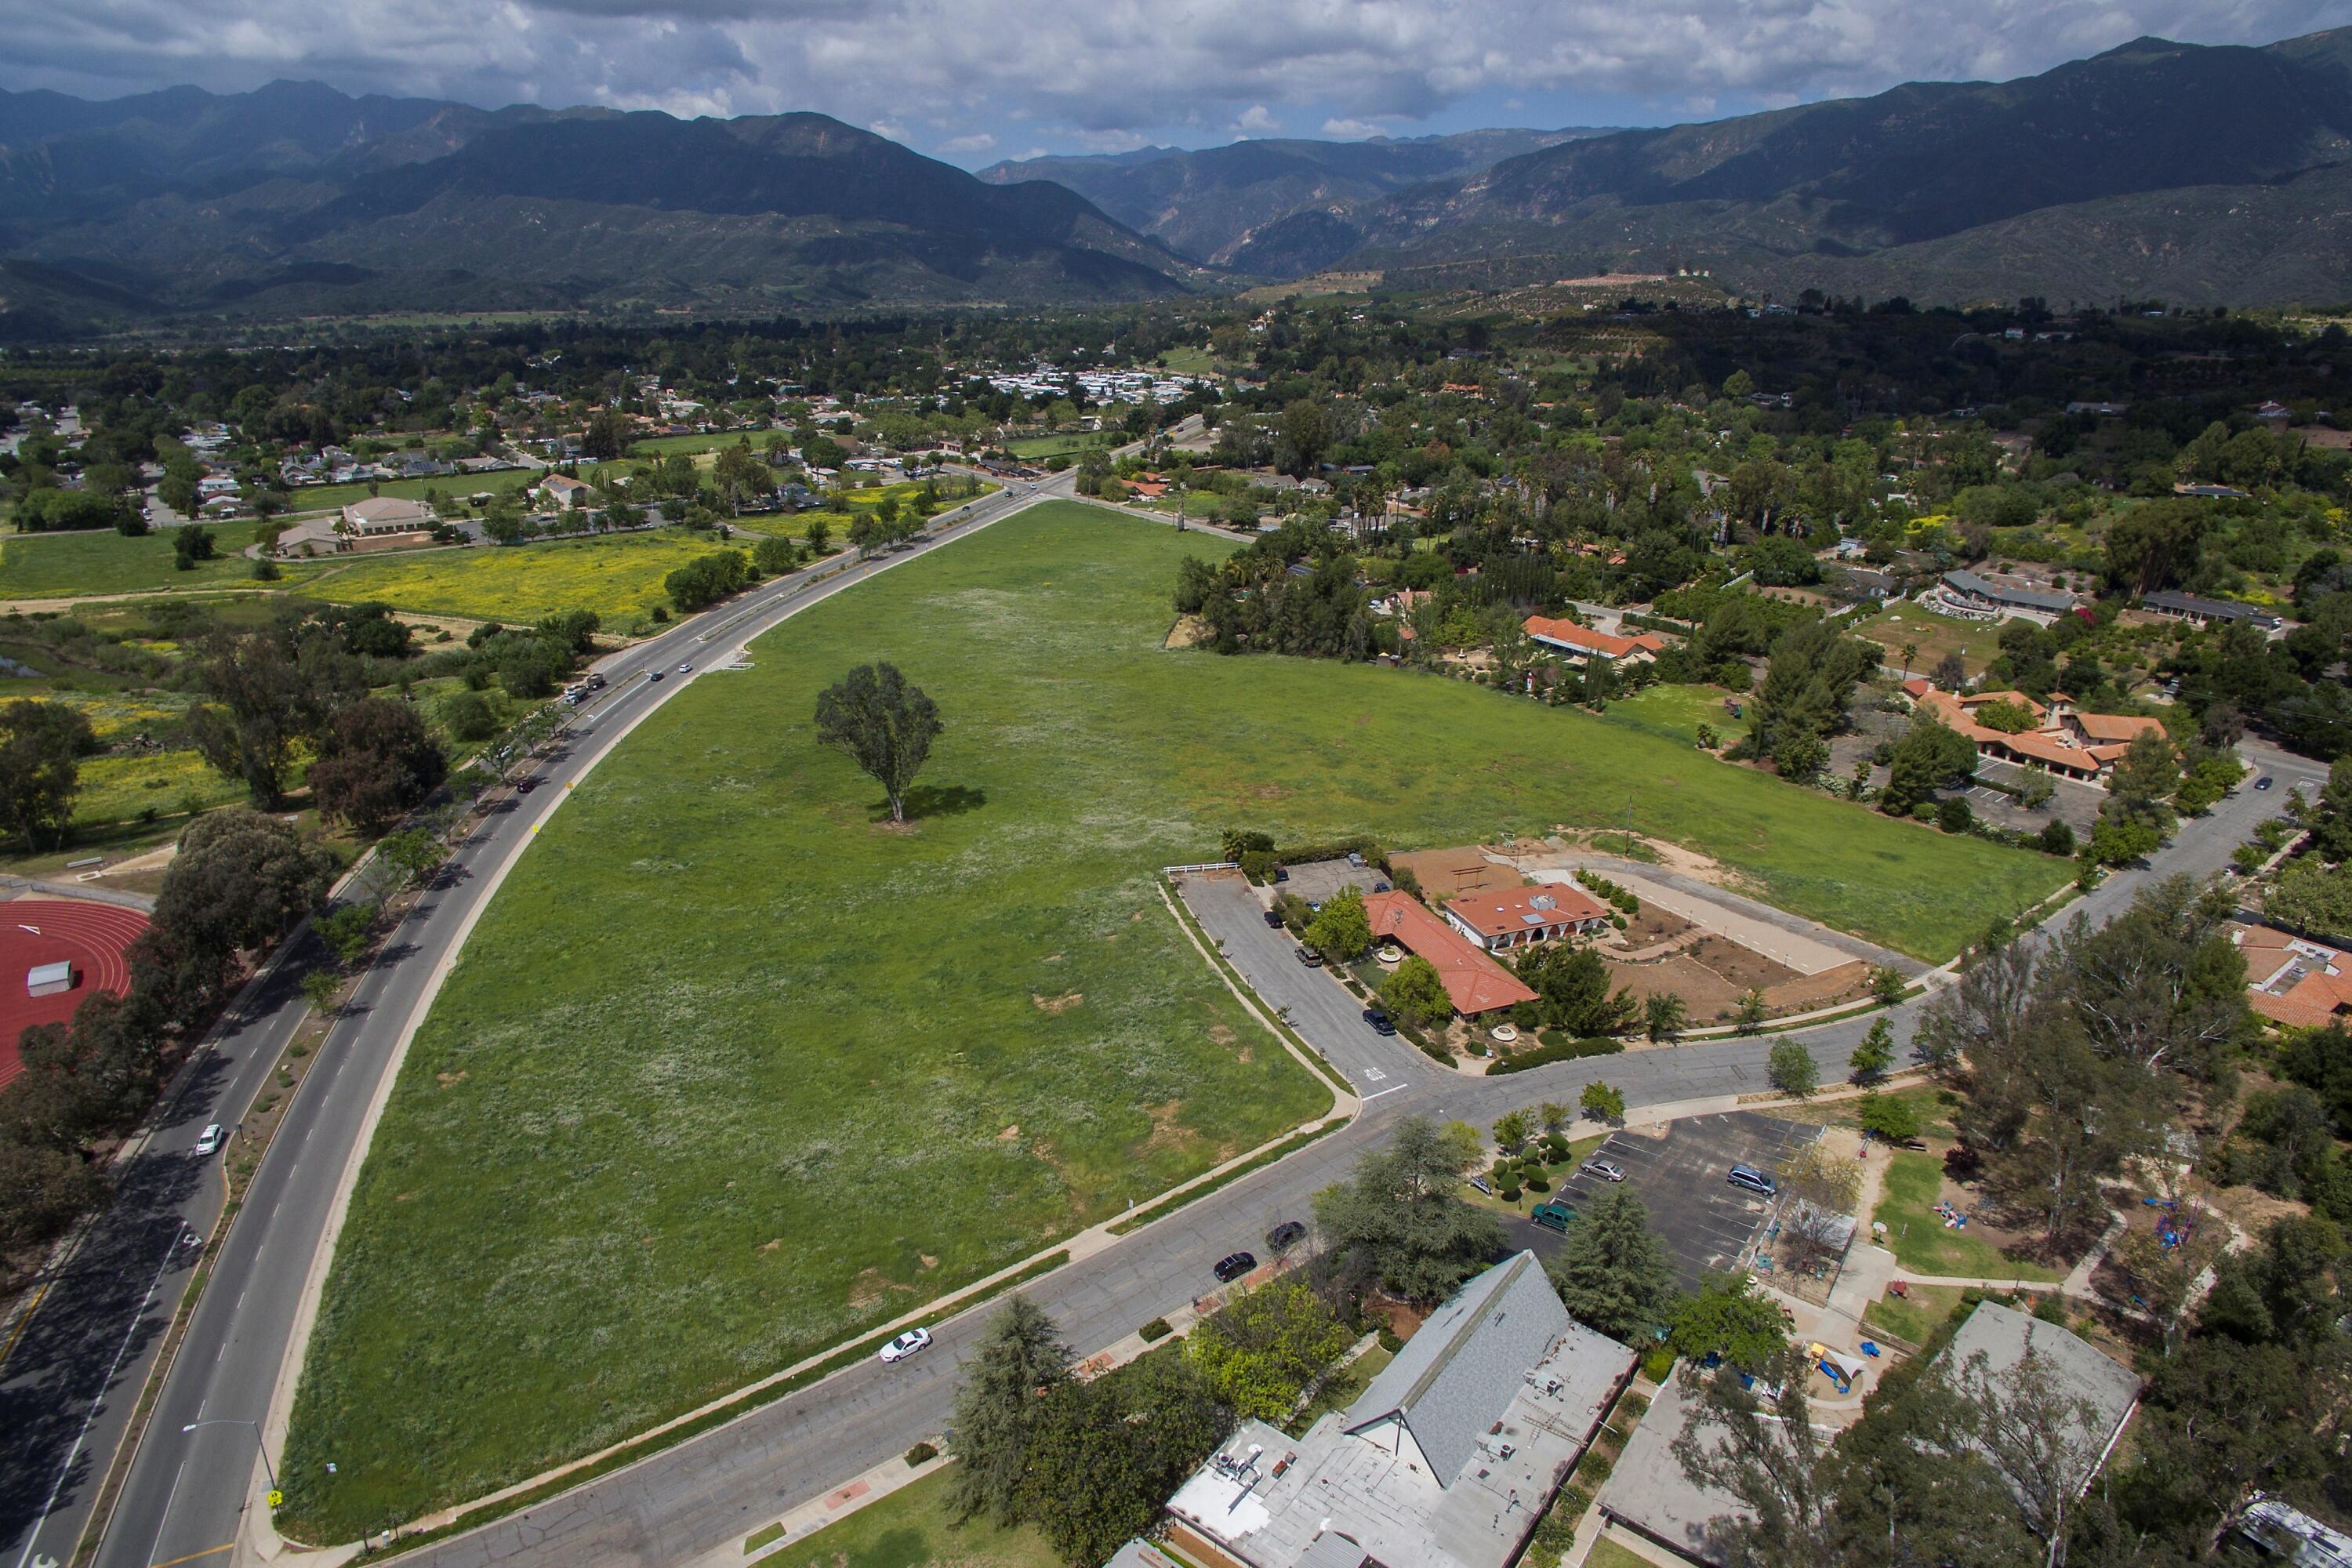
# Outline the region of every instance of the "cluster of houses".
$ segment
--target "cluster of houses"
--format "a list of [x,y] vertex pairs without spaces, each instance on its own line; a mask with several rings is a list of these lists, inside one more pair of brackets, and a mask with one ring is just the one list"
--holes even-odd
[[985,378],[993,389],[1026,398],[1067,396],[1075,387],[1095,404],[1157,402],[1162,404],[1178,402],[1198,387],[1211,384],[1202,378],[1140,370],[1093,370],[1064,371],[1042,360],[1024,372],[992,374]]
[[[1947,692],[1923,678],[1906,680],[1901,689],[1916,711],[1931,713],[1974,745],[1980,755],[2042,770],[2084,783],[2105,783],[2137,735],[2147,730],[2164,735],[2164,726],[2155,718],[2093,713],[2081,710],[2068,694],[2053,691],[2045,704],[2017,691]],[[1996,703],[2025,712],[2033,727],[2014,732],[1979,721],[1983,710]]]

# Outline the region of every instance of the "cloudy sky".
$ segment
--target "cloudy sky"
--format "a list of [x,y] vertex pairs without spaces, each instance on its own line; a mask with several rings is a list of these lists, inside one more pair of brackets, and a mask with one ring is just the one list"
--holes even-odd
[[518,101],[661,109],[686,116],[816,109],[968,166],[1046,152],[1122,151],[1150,143],[1205,146],[1244,136],[1410,136],[1473,127],[1669,123],[1878,89],[1908,79],[2011,79],[2148,34],[2205,43],[2259,43],[2352,22],[2349,0],[0,0],[0,86],[109,97],[184,82],[231,91],[280,78],[318,79],[345,89],[457,99],[488,107]]

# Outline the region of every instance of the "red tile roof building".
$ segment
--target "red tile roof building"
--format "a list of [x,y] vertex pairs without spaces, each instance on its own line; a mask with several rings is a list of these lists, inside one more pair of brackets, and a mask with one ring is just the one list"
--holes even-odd
[[1364,901],[1375,943],[1385,939],[1428,961],[1438,971],[1456,1012],[1469,1017],[1537,1000],[1537,994],[1409,894],[1393,890],[1369,895]]
[[[2055,693],[2048,709],[2016,691],[1953,694],[1920,679],[1906,681],[1903,688],[1916,708],[1935,713],[1943,722],[1973,743],[1980,753],[2046,770],[2085,782],[2104,781],[2127,750],[2131,739],[2145,729],[2164,734],[2162,724],[2153,718],[2082,713]],[[1990,703],[2003,701],[2023,708],[2042,727],[2013,734],[1978,723],[1974,712]]]
[[1563,884],[1471,893],[1447,901],[1443,908],[1447,922],[1484,951],[1494,952],[1608,928],[1609,910],[1580,889]]
[[1525,623],[1525,630],[1533,640],[1579,658],[1597,657],[1612,661],[1631,658],[1637,662],[1650,662],[1668,646],[1662,637],[1648,632],[1628,638],[1582,626],[1570,620],[1532,616]]
[[2255,1012],[2275,1023],[2291,1027],[2316,1027],[2352,1016],[2352,956],[2269,927],[2232,924],[2228,931],[2248,966],[2249,1003]]

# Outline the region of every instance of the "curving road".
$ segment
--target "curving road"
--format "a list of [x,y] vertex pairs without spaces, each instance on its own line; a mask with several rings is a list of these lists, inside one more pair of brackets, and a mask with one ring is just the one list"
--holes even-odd
[[[144,1565],[199,1555],[226,1563],[257,1472],[257,1426],[268,1416],[308,1279],[340,1186],[408,1023],[483,898],[487,884],[562,799],[562,789],[509,794],[474,831],[390,938],[328,1037],[210,1263],[210,1274],[97,1554],[100,1563]],[[305,937],[243,995],[152,1120],[142,1143],[121,1164],[116,1201],[59,1268],[0,1361],[0,1568],[51,1568],[70,1561],[196,1263],[184,1237],[213,1234],[226,1197],[217,1164],[191,1152],[204,1125],[240,1121],[309,1009],[298,986],[318,952]],[[635,720],[690,679],[645,679],[689,661],[700,668],[808,605],[1071,487],[1066,476],[1042,486],[1014,486],[942,516],[924,540],[811,585],[814,569],[777,579],[604,662],[610,689],[581,710],[558,743],[517,773],[550,780],[572,778],[593,763]]]
[[[562,796],[554,789],[510,798],[478,828],[397,931],[331,1034],[225,1240],[99,1553],[100,1563],[131,1568],[253,1557],[260,1534],[244,1518],[264,1479],[255,1438],[272,1405],[337,1186],[358,1156],[368,1111],[409,1024],[494,878]],[[121,1199],[36,1316],[0,1386],[0,1568],[68,1561],[163,1324],[187,1281],[173,1246],[184,1223],[205,1229],[219,1209],[218,1181],[185,1152],[194,1128],[247,1104],[299,1016],[299,956],[244,1008],[125,1174]],[[548,1501],[410,1554],[438,1568],[499,1563],[682,1563],[708,1554],[740,1563],[740,1536],[940,1430],[957,1368],[988,1314],[985,1307],[939,1325],[935,1350],[893,1369],[868,1363]],[[1027,1288],[1083,1353],[1109,1344],[1206,1288],[1210,1262],[1293,1216],[1406,1111],[1461,1117],[1479,1125],[1538,1099],[1571,1100],[1585,1081],[1605,1075],[1637,1107],[1759,1090],[1770,1039],[1713,1040],[1490,1080],[1453,1075],[1323,1009],[1294,1010],[1294,1022],[1369,1093],[1355,1123]],[[810,589],[803,576],[780,580],[610,661],[611,689],[537,769],[549,779],[575,779],[682,680],[654,686],[641,676],[691,658],[697,665],[875,572],[1067,489],[1067,477],[978,501],[919,545]],[[2294,784],[2325,778],[2316,763],[2248,748],[2276,792],[2241,791],[2185,830],[2152,868],[2118,874],[2071,908],[2105,920],[2155,875],[2215,871]],[[1865,1018],[1804,1032],[1827,1080],[1840,1077]]]

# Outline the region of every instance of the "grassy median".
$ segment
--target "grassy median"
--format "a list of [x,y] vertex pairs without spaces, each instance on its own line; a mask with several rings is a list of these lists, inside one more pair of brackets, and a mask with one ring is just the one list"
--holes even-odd
[[[295,1409],[286,1463],[289,1533],[331,1542],[488,1491],[616,1440],[981,1277],[1328,1109],[1329,1094],[1251,1022],[1187,942],[1152,888],[1158,866],[1212,855],[1222,826],[1248,822],[1288,838],[1368,830],[1430,846],[1620,816],[1628,787],[1641,795],[1640,828],[1686,839],[1745,868],[1785,902],[1931,952],[2064,875],[2052,862],[1896,824],[1628,727],[1406,671],[1162,649],[1176,562],[1225,544],[1072,503],[1034,510],[810,608],[751,646],[751,669],[708,672],[646,722],[563,805],[499,892],[411,1050],[358,1186]],[[891,658],[937,700],[947,727],[918,789],[909,829],[888,828],[878,788],[812,741],[815,694],[857,661]]]

